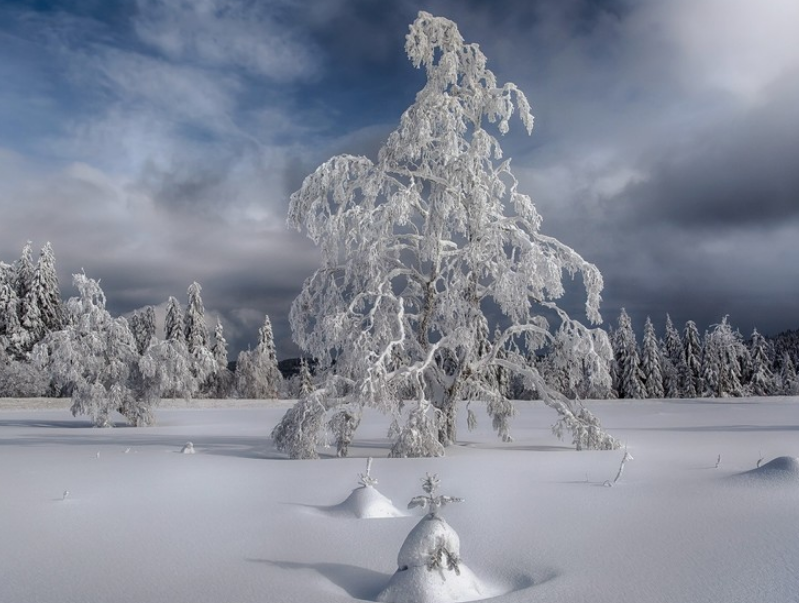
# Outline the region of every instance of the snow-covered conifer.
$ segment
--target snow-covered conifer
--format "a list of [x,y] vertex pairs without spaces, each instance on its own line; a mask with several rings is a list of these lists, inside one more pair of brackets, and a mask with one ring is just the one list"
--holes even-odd
[[175,297],[170,296],[168,300],[165,319],[165,340],[175,340],[185,342],[185,336],[183,326],[183,314],[180,303]]
[[28,240],[23,249],[20,258],[14,263],[14,272],[16,279],[15,285],[18,299],[22,300],[26,297],[30,288],[35,268],[32,253],[32,242]]
[[6,267],[0,277],[0,349],[4,350],[11,356],[17,358],[23,354],[27,338],[19,321],[18,312],[18,300],[13,272],[10,266],[6,265]]
[[226,398],[230,393],[233,387],[233,374],[228,367],[228,345],[224,335],[224,329],[220,319],[217,322],[214,333],[214,344],[211,350],[216,364],[216,370],[213,380],[213,386],[212,390],[214,397],[221,398]]
[[750,353],[752,368],[748,386],[750,393],[756,396],[765,396],[772,395],[776,389],[775,384],[775,379],[770,367],[771,363],[768,358],[766,349],[767,345],[765,338],[755,328],[751,336]]
[[749,356],[739,332],[733,331],[726,315],[719,324],[714,325],[712,330],[705,337],[702,372],[706,395],[717,397],[743,396],[742,378],[742,361]]
[[665,335],[661,345],[663,369],[664,391],[665,396],[671,398],[678,398],[682,396],[686,388],[685,381],[687,374],[683,352],[684,347],[679,332],[674,325],[668,313],[666,316]]
[[[540,231],[541,219],[529,197],[521,192],[495,135],[508,132],[512,115],[517,112],[529,134],[534,122],[525,95],[513,83],[499,85],[478,45],[465,43],[454,22],[420,11],[406,39],[406,53],[414,66],[425,68],[428,81],[374,160],[348,155],[335,156],[317,168],[291,197],[289,223],[309,236],[322,249],[322,266],[307,279],[289,314],[295,341],[319,362],[324,379],[316,393],[325,409],[344,403],[358,409],[370,405],[397,417],[410,392],[413,407],[396,433],[392,454],[439,454],[456,439],[456,414],[459,400],[483,400],[501,436],[507,437],[512,404],[486,377],[500,366],[521,377],[562,416],[558,424],[575,433],[587,426],[582,419],[589,411],[548,387],[535,364],[527,363],[527,356],[551,342],[553,336],[542,312],[564,293],[562,273],[581,274],[586,291],[586,314],[592,323],[600,322],[601,273],[572,249]],[[592,341],[584,349],[600,365],[609,362]],[[591,341],[590,330],[575,324],[573,332]],[[613,438],[603,437],[601,446],[615,446]],[[496,335],[489,336],[493,325],[501,326]]]
[[194,282],[189,286],[187,291],[188,301],[184,316],[184,333],[189,351],[192,352],[201,347],[206,347],[208,342],[207,329],[205,322],[205,312],[201,294],[202,289],[200,283]]
[[640,367],[638,347],[630,318],[625,309],[622,307],[618,321],[618,327],[615,331],[614,349],[618,370],[618,379],[617,392],[619,398],[641,399],[645,397],[645,393],[643,381],[644,377]]
[[690,320],[685,323],[683,335],[683,354],[685,375],[682,382],[684,386],[683,393],[685,397],[692,398],[701,395],[703,391],[702,368],[702,359],[704,355],[703,346],[696,323]]
[[59,330],[63,325],[63,305],[55,264],[55,256],[51,245],[48,241],[41,251],[33,276],[30,289],[28,294],[33,298],[38,305],[42,323],[46,332]]
[[255,350],[241,352],[238,357],[236,371],[236,388],[241,398],[262,399],[277,398],[282,380],[278,365],[271,322],[267,314],[263,325],[259,330],[259,342]]
[[787,351],[784,355],[780,373],[780,377],[781,393],[784,395],[794,396],[799,395],[799,377],[793,361]]
[[643,377],[644,390],[647,398],[663,398],[664,394],[662,365],[660,348],[651,319],[647,316],[645,324],[642,346],[641,365],[641,370]]
[[205,312],[201,294],[202,289],[199,283],[193,282],[189,287],[187,293],[188,301],[184,317],[184,332],[191,370],[195,381],[194,393],[205,392],[212,387],[212,379],[218,367],[214,356],[208,348],[207,328],[205,322]]

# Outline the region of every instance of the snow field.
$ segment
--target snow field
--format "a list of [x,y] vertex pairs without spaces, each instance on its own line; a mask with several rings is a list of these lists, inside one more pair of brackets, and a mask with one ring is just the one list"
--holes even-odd
[[[374,600],[397,568],[397,553],[422,512],[386,519],[358,519],[328,512],[352,493],[370,455],[377,489],[403,511],[427,472],[439,474],[440,493],[466,499],[440,512],[460,537],[460,558],[500,602],[656,601],[796,603],[799,599],[799,481],[770,478],[762,472],[749,479],[733,477],[777,456],[799,456],[799,399],[771,398],[732,401],[600,402],[591,406],[611,432],[628,444],[632,456],[620,481],[611,488],[602,485],[616,475],[623,451],[577,453],[548,433],[554,413],[539,403],[521,403],[513,425],[514,442],[505,445],[494,437],[487,417],[473,433],[460,426],[461,443],[440,459],[387,459],[386,418],[367,412],[348,459],[288,462],[271,448],[267,435],[288,405],[283,404],[250,408],[158,409],[156,427],[99,429],[63,410],[0,410],[0,601],[75,602],[289,602]],[[195,455],[179,454],[186,441],[194,442]]]

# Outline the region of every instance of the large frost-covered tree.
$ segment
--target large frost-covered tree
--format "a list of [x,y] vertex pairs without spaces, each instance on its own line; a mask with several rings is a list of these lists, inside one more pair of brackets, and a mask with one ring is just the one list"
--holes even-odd
[[767,342],[763,336],[755,328],[751,336],[750,350],[752,368],[748,386],[751,394],[757,396],[767,396],[773,394],[776,388],[774,375],[771,369],[772,364],[768,357],[767,350]]
[[569,400],[550,388],[526,355],[552,342],[552,334],[545,313],[569,324],[570,345],[583,346],[581,353],[599,367],[608,367],[603,331],[588,329],[554,309],[554,301],[564,294],[563,274],[580,275],[587,294],[585,308],[590,322],[598,323],[602,279],[599,270],[566,245],[541,232],[541,218],[529,197],[521,192],[496,136],[508,132],[513,114],[517,113],[529,134],[534,122],[526,96],[512,83],[498,84],[477,44],[465,43],[454,22],[420,11],[406,38],[406,52],[413,65],[426,70],[427,82],[373,161],[361,156],[339,155],[319,166],[290,198],[289,224],[305,233],[321,248],[322,266],[306,281],[289,315],[295,341],[317,361],[326,379],[276,427],[277,445],[297,457],[312,449],[326,413],[352,415],[339,434],[347,437],[363,406],[372,406],[395,415],[393,456],[437,456],[456,439],[456,409],[459,400],[483,400],[498,432],[507,440],[513,406],[488,376],[499,366],[524,376],[531,388],[560,414],[556,431],[570,431],[577,446],[613,447],[617,444],[579,402]]
[[155,311],[152,306],[147,306],[143,309],[134,311],[129,321],[129,326],[136,342],[137,349],[140,355],[144,355],[146,351],[155,338],[156,328],[156,322]]
[[179,302],[174,296],[169,296],[167,304],[164,327],[165,335],[165,339],[185,342],[185,335],[183,326],[184,322],[183,313]]
[[666,316],[665,334],[662,347],[663,374],[664,382],[664,394],[670,398],[679,398],[686,389],[687,370],[683,354],[683,344],[679,333],[668,314]]
[[720,323],[715,325],[705,338],[702,363],[702,373],[705,395],[719,397],[742,396],[744,392],[742,384],[743,363],[748,361],[749,353],[744,344],[743,339],[738,331],[733,331],[726,315]]
[[228,344],[224,336],[224,329],[221,321],[217,320],[214,333],[215,342],[211,351],[216,365],[216,368],[212,383],[211,392],[214,397],[220,398],[224,398],[228,396],[233,388],[234,378],[233,374],[228,367]]

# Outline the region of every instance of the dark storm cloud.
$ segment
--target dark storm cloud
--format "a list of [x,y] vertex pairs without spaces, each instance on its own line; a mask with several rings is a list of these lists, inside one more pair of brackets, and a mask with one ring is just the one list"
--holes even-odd
[[[799,296],[798,166],[799,148],[799,50],[793,38],[799,10],[793,0],[754,3],[743,0],[604,1],[456,0],[337,0],[60,2],[4,3],[0,8],[0,108],[15,119],[0,120],[0,260],[13,261],[28,238],[37,250],[49,239],[54,245],[65,295],[70,295],[69,274],[85,266],[88,276],[101,278],[112,310],[121,313],[174,296],[184,303],[187,286],[200,281],[207,310],[223,319],[233,349],[252,344],[266,312],[274,323],[280,357],[294,352],[287,322],[289,304],[319,261],[310,241],[284,227],[289,196],[320,163],[341,152],[373,157],[423,84],[424,73],[409,64],[402,48],[409,25],[421,9],[456,21],[466,41],[479,43],[499,81],[519,84],[532,103],[537,125],[531,138],[518,125],[501,141],[523,191],[532,195],[544,219],[544,233],[554,235],[599,266],[605,277],[603,316],[612,325],[624,305],[640,329],[647,314],[660,326],[669,311],[677,324],[693,318],[704,328],[729,312],[733,325],[770,332],[799,326],[791,301]],[[582,313],[580,297],[563,302],[577,317]]]

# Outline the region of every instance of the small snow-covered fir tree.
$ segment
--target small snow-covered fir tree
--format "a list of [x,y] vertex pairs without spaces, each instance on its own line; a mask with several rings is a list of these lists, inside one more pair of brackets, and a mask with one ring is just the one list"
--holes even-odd
[[647,398],[664,398],[663,376],[661,354],[660,348],[651,319],[647,316],[645,324],[642,344],[641,367],[641,371],[643,378],[644,389]]
[[615,331],[613,343],[618,371],[617,393],[619,398],[640,399],[645,398],[645,393],[643,381],[644,377],[641,371],[638,347],[630,318],[625,309],[622,307],[618,321],[618,327]]
[[[458,401],[482,399],[500,436],[508,438],[512,404],[488,377],[500,366],[523,378],[559,415],[559,429],[576,433],[586,428],[587,409],[548,387],[535,364],[527,363],[527,356],[550,343],[553,336],[545,316],[564,293],[562,274],[581,275],[586,291],[586,313],[591,323],[598,323],[602,274],[572,249],[540,231],[541,218],[529,197],[521,192],[495,134],[505,135],[516,112],[529,134],[534,122],[526,97],[513,83],[498,84],[477,44],[465,43],[454,22],[420,11],[406,38],[406,52],[413,65],[426,71],[428,81],[380,151],[376,160],[348,155],[335,156],[317,168],[291,197],[289,223],[309,236],[322,250],[322,266],[306,280],[289,317],[296,343],[317,360],[323,377],[314,395],[322,409],[335,414],[342,404],[358,413],[367,405],[393,415],[395,426],[392,456],[438,455],[455,440]],[[600,336],[561,313],[598,366],[609,361],[593,343]],[[286,421],[307,416],[292,410],[282,421],[281,431],[300,432]],[[301,450],[311,450],[320,433],[305,432]],[[604,433],[596,442],[603,447],[615,447],[616,441]]]
[[378,594],[377,601],[389,603],[443,603],[484,599],[488,593],[486,589],[461,559],[459,536],[440,514],[441,508],[448,504],[462,501],[463,499],[436,494],[440,479],[435,475],[428,474],[421,482],[425,494],[413,498],[407,507],[421,507],[429,511],[407,536],[400,549],[397,560],[398,567],[385,589]]
[[702,374],[702,359],[704,355],[703,344],[696,323],[690,320],[685,323],[683,335],[683,357],[684,361],[683,365],[685,372],[682,382],[684,385],[683,394],[685,397],[692,398],[701,395],[704,389]]
[[236,388],[240,397],[255,399],[270,399],[277,398],[282,380],[278,365],[271,322],[267,314],[263,325],[259,330],[259,341],[255,350],[241,352],[238,357],[236,371]]

